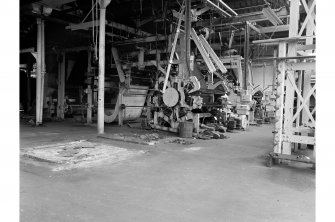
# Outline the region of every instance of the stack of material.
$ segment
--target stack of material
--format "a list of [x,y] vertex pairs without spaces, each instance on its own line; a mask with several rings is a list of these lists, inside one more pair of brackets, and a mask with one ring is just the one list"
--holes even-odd
[[250,107],[247,105],[237,105],[236,108],[237,114],[242,115],[249,115],[249,113]]
[[208,125],[202,124],[200,125],[201,129],[201,133],[199,134],[198,138],[203,139],[212,139],[210,138],[217,139],[224,139],[228,138],[223,134],[226,132],[226,127],[222,126],[224,125],[213,123],[206,124]]

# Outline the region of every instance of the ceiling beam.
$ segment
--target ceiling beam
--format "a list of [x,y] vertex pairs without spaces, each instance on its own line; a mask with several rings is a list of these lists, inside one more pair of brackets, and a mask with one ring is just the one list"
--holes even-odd
[[[260,27],[256,28],[259,30],[257,32],[253,30],[251,31],[250,35],[253,35],[257,33],[264,33],[262,34],[269,33],[279,32],[288,31],[289,29],[289,25],[281,25],[279,26],[274,26],[264,27]],[[243,36],[245,35],[245,31],[235,31],[234,37],[241,36],[241,35]],[[224,35],[225,35],[226,32],[228,36],[230,35],[231,31],[227,30],[228,31],[221,31],[221,34]]]
[[[264,14],[260,11],[258,12],[249,13],[245,14],[241,14],[237,16],[230,18],[218,18],[211,21],[207,19],[208,20],[202,20],[197,22],[197,25],[206,27],[209,26],[223,26],[227,24],[228,23],[232,24],[237,23],[244,23],[247,21],[252,22],[263,21],[268,20]],[[284,7],[278,9],[274,9],[274,11],[279,18],[284,18],[289,16],[287,9]]]
[[136,29],[119,23],[115,22],[110,22],[106,23],[106,25],[111,27],[119,29],[130,33],[142,36],[150,36],[153,34],[140,30],[141,29]]
[[141,38],[131,39],[123,41],[113,42],[113,45],[124,45],[128,44],[145,43],[158,41],[162,41],[165,40],[169,38],[169,36],[148,36],[150,37],[145,37]]
[[[107,22],[106,20],[106,25],[114,28],[128,32],[134,34],[141,36],[148,36],[152,35],[151,33],[145,32],[141,30],[130,27],[116,22]],[[99,20],[94,20],[96,21],[91,21],[83,23],[75,24],[73,24],[66,26],[66,29],[69,29],[73,31],[76,30],[88,30],[88,29],[93,27],[94,26],[99,26]]]

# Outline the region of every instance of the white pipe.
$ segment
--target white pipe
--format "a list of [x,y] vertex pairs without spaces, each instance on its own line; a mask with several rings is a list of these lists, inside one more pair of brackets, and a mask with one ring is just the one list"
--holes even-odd
[[98,82],[99,80],[98,93],[98,125],[97,123],[98,130],[98,134],[103,134],[104,132],[104,97],[105,77],[105,26],[106,18],[105,20],[106,14],[106,8],[102,7],[100,9],[100,16],[99,37],[99,77]]
[[221,0],[218,0],[221,4],[235,16],[239,15],[232,9]]
[[210,4],[211,5],[216,8],[216,9],[224,14],[224,16],[233,17],[231,15],[226,12],[217,5],[216,5],[212,2],[209,0],[207,0],[208,4],[209,2]]

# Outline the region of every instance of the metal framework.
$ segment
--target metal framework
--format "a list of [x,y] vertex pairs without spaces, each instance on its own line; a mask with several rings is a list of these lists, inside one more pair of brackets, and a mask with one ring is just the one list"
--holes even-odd
[[[284,57],[291,58],[300,54],[306,56],[311,54],[314,50],[310,49],[316,47],[306,47],[314,44],[315,35],[315,0],[310,0],[307,4],[306,0],[291,0],[290,7],[290,21],[289,38],[295,37],[297,39],[292,41],[278,40],[278,57],[284,58],[278,61],[277,66],[276,109],[276,118],[274,138],[274,153],[291,155],[292,148],[297,149],[298,147],[303,148],[308,144],[314,146],[315,144],[315,107],[310,107],[311,98],[315,96],[316,90],[314,78],[315,68],[315,59],[286,59]],[[299,5],[300,1],[306,11],[307,15],[299,31]],[[302,43],[305,47],[297,47]],[[313,38],[306,38],[306,36],[314,36]]]

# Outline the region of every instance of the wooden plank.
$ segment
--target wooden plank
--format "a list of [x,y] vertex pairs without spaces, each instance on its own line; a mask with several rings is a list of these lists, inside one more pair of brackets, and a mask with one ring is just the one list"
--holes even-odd
[[313,62],[305,62],[291,63],[287,63],[287,70],[289,71],[306,70],[311,70],[315,69],[316,64],[314,60]]
[[310,44],[308,45],[297,45],[297,51],[314,50],[316,49],[316,45],[314,44]]
[[283,140],[284,142],[293,143],[297,143],[308,144],[315,145],[315,137],[302,136],[294,135],[288,135],[284,134],[283,136]]
[[302,126],[297,127],[299,128],[293,128],[289,130],[293,133],[306,133],[311,134],[315,133],[315,129],[312,129],[308,127]]

